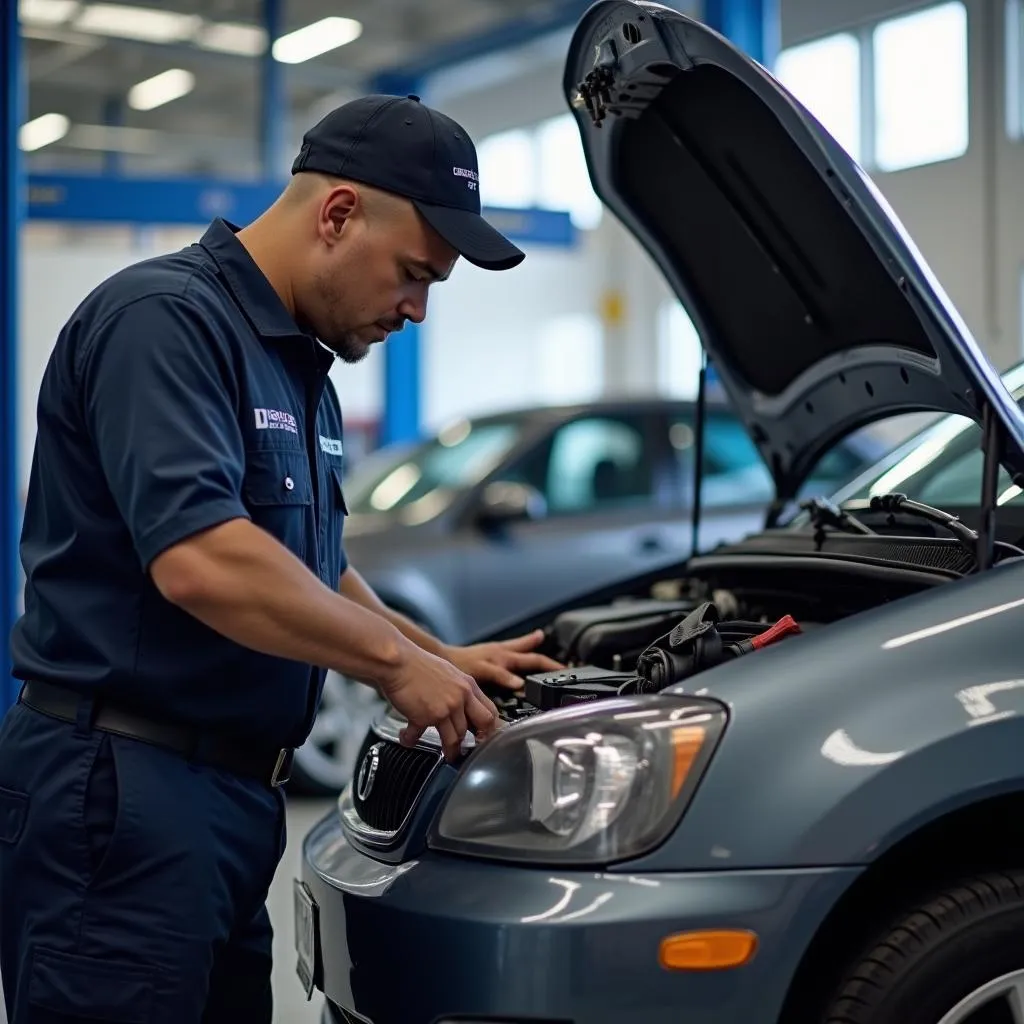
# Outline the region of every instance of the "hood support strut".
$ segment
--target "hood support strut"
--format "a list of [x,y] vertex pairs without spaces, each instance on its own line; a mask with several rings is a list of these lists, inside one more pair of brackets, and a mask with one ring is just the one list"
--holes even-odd
[[707,357],[702,345],[701,365],[699,371],[694,434],[694,472],[691,529],[692,533],[691,546],[691,558],[699,554],[699,534],[702,506],[702,487],[704,464],[704,443],[706,408]]
[[980,515],[977,545],[977,568],[982,573],[992,566],[994,560],[995,528],[998,477],[1001,461],[1003,434],[1001,422],[990,402],[986,401],[982,413],[982,446],[984,454]]

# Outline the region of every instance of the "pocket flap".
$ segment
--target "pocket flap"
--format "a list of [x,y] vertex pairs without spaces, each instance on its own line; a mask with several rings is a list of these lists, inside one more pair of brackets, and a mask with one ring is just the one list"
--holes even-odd
[[343,474],[342,469],[332,465],[329,467],[331,476],[333,480],[336,499],[343,515],[348,516],[348,511],[344,495],[343,478]]
[[248,452],[244,488],[244,494],[247,501],[255,505],[309,505],[312,501],[312,493],[307,456],[304,451],[265,450]]
[[152,969],[143,965],[95,959],[37,947],[34,952],[28,998],[30,1005],[74,1018],[78,1016],[124,1024],[147,1024],[151,1017],[152,987]]
[[28,807],[28,797],[26,793],[7,789],[0,788],[0,843],[15,844],[20,837],[26,820]]

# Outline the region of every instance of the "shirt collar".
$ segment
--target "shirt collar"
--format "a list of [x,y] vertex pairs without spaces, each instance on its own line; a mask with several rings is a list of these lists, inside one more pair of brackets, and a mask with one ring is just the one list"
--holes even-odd
[[221,218],[215,218],[199,241],[214,260],[239,304],[258,332],[265,337],[312,337],[306,332],[302,331],[264,274],[235,235],[239,227]]

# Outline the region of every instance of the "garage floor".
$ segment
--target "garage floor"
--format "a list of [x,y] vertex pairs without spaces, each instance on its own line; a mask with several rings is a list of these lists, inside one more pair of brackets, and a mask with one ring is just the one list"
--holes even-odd
[[321,818],[334,804],[333,799],[313,800],[290,797],[288,812],[288,845],[270,893],[269,910],[275,933],[274,947],[275,965],[274,972],[275,1024],[319,1024],[323,998],[318,992],[312,1001],[307,1002],[295,970],[292,881],[297,874],[301,855],[301,841],[313,823]]

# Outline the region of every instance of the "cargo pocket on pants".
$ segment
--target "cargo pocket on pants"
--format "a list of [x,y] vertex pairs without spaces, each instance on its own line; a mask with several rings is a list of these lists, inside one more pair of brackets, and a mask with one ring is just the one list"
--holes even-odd
[[84,957],[37,947],[33,954],[27,998],[29,1009],[27,1020],[32,1024],[92,1024],[98,1022],[125,1024],[150,1024],[152,1005],[152,970],[147,966]]
[[22,792],[0,788],[0,843],[12,845],[16,844],[20,838],[26,821],[29,799],[27,794]]

